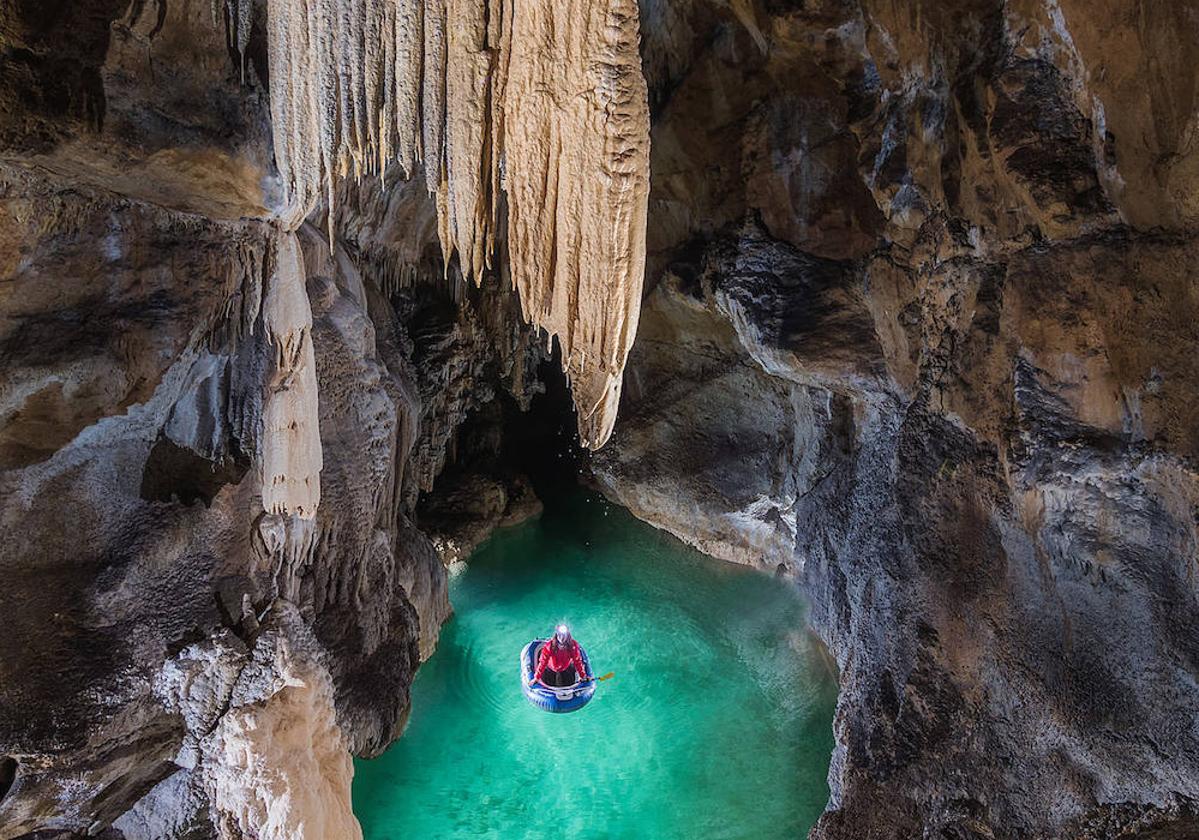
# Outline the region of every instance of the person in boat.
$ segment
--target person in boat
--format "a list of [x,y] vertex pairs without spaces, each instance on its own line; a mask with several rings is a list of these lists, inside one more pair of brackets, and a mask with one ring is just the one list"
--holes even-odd
[[567,687],[592,678],[587,673],[579,645],[572,637],[568,627],[564,624],[556,627],[554,634],[541,646],[535,671],[531,683],[535,684],[540,682],[550,687]]

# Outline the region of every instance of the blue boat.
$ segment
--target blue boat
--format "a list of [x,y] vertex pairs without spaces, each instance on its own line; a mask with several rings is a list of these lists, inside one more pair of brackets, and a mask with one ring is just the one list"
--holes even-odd
[[[548,639],[534,639],[523,648],[520,658],[521,678],[522,689],[529,702],[543,710],[556,713],[563,713],[576,711],[586,705],[594,695],[597,683],[594,679],[567,687],[560,688],[550,687],[543,684],[530,685],[535,670],[538,654],[542,645],[546,643]],[[581,656],[588,673],[591,673],[591,667],[586,651],[580,647]]]

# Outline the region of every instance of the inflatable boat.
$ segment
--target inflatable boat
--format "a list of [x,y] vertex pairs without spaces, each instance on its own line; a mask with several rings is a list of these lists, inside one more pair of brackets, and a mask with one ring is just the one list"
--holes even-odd
[[[596,688],[596,680],[592,680],[561,688],[550,687],[543,684],[530,685],[535,670],[538,654],[542,645],[546,643],[548,639],[534,639],[523,648],[520,657],[520,668],[522,689],[529,702],[541,709],[555,713],[563,713],[576,711],[586,705],[593,698]],[[588,673],[591,673],[591,666],[586,651],[580,647],[580,653]]]

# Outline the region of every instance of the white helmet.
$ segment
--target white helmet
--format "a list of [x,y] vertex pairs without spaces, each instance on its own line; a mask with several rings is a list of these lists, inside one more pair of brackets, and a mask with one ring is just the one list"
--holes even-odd
[[564,624],[559,624],[555,629],[554,637],[559,645],[565,645],[569,643],[571,639],[571,635],[568,627]]

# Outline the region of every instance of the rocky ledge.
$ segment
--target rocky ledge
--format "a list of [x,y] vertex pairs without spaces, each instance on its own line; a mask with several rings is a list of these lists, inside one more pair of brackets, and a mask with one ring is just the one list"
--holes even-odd
[[1192,4],[1044,2],[863,3],[648,4],[646,54],[655,109],[647,295],[613,442],[592,461],[597,480],[614,500],[712,555],[793,576],[812,599],[812,621],[841,669],[829,806],[813,838],[1047,838],[1188,837],[1199,833],[1199,608],[1195,409],[1199,255],[1195,137],[1199,8]]
[[[645,296],[613,437],[591,466],[611,497],[711,554],[791,576],[811,595],[812,621],[841,669],[830,802],[814,838],[1184,838],[1199,834],[1199,585],[1196,580],[1199,209],[1199,5],[1109,0],[641,0],[639,77],[630,2],[591,3],[596,34],[571,54],[608,57],[573,67],[615,74],[561,124],[546,105],[502,115],[501,78],[535,92],[589,84],[543,60],[544,27],[515,40],[481,4],[426,3],[440,24],[451,5],[465,26],[428,28],[429,96],[447,109],[402,127],[430,131],[430,183],[363,156],[374,124],[353,109],[378,78],[378,54],[351,44],[341,77],[318,54],[297,55],[296,89],[268,90],[287,32],[307,31],[301,14],[270,30],[269,3],[185,4],[83,0],[0,8],[0,612],[0,838],[353,837],[349,754],[374,755],[403,730],[412,676],[448,614],[444,567],[494,525],[536,510],[510,454],[527,444],[511,418],[530,407],[552,351],[523,315],[566,337],[566,368],[586,396],[586,444],[599,445],[611,425],[646,259]],[[550,152],[532,139],[549,124],[572,127],[565,222],[548,225]],[[522,301],[512,295],[503,196],[519,192]],[[605,145],[579,127],[599,112],[619,115]],[[652,127],[648,220],[642,237],[646,119]],[[330,112],[318,106],[340,84],[355,94]],[[555,281],[559,245],[580,283]],[[277,144],[298,155],[277,168]],[[610,265],[620,294],[604,295]]]

